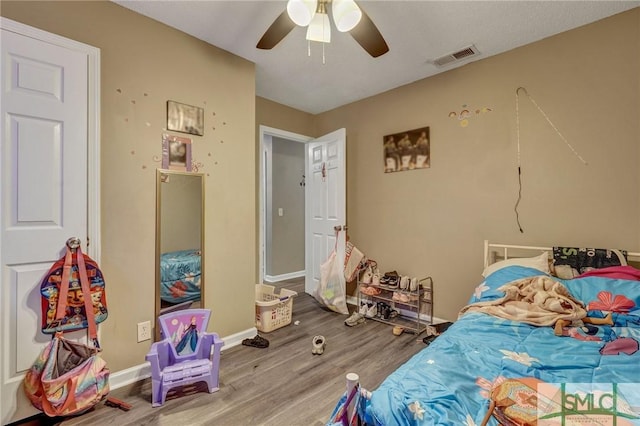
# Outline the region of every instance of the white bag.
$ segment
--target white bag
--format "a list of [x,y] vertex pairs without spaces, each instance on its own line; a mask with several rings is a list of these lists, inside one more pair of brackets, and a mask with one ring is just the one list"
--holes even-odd
[[320,277],[320,282],[316,291],[315,298],[323,305],[333,311],[343,314],[348,315],[349,313],[346,302],[346,285],[343,268],[343,261],[337,257],[335,249],[333,250],[326,261],[320,267],[321,276]]

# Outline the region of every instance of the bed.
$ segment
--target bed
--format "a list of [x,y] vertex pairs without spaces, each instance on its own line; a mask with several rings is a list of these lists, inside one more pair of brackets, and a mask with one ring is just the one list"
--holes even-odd
[[[480,425],[487,421],[490,426],[499,424],[494,415],[488,416],[491,395],[501,384],[516,378],[532,378],[542,381],[551,394],[539,395],[537,401],[555,398],[556,405],[538,406],[538,417],[547,416],[547,423],[537,421],[533,424],[564,424],[561,420],[578,418],[584,424],[640,425],[640,311],[640,271],[628,265],[619,267],[602,265],[587,268],[590,272],[571,279],[561,279],[551,274],[549,258],[557,257],[552,248],[504,245],[485,242],[485,279],[477,285],[461,315],[451,327],[389,376],[372,393],[360,388],[357,413],[362,421],[370,425]],[[513,286],[534,281],[552,285],[559,291],[563,287],[570,292],[568,297],[583,303],[588,317],[610,319],[614,325],[597,325],[577,320],[561,328],[527,323],[530,319],[517,320],[497,315],[487,307],[503,306]],[[615,405],[615,416],[595,412],[603,400],[605,411]],[[514,252],[521,256],[524,252],[536,254],[532,257],[512,257]],[[639,253],[624,253],[629,259],[640,258]],[[616,399],[601,396],[615,394]]]
[[162,303],[173,305],[187,303],[200,300],[201,294],[200,284],[201,272],[201,254],[200,250],[192,249],[168,252],[161,255],[160,268],[160,291]]

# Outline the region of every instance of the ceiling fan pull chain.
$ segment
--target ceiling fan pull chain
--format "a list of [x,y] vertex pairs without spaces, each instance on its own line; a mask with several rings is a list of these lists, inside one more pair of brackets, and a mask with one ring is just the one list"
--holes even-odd
[[325,61],[325,43],[322,43],[322,60],[324,66],[326,62]]
[[308,55],[310,58],[311,54],[310,45],[311,41],[309,39],[308,42]]

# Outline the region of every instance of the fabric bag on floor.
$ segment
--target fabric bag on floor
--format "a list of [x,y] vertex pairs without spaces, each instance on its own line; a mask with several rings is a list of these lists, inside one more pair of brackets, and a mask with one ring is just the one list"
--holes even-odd
[[77,415],[90,409],[104,398],[109,392],[109,371],[104,360],[100,356],[97,349],[84,344],[71,341],[59,334],[44,348],[26,375],[24,381],[24,387],[27,396],[35,407],[43,411],[46,415],[51,417]]
[[316,290],[315,297],[319,303],[336,312],[347,315],[349,314],[346,302],[346,285],[343,267],[343,260],[339,259],[334,248],[328,258],[320,267],[320,282]]

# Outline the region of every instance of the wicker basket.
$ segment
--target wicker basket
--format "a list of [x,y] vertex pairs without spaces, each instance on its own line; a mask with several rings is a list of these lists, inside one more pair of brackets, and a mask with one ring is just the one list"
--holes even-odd
[[293,301],[293,296],[297,296],[297,292],[282,288],[279,295],[274,293],[275,287],[270,285],[260,284],[256,284],[255,288],[256,302],[256,326],[259,331],[264,332],[269,332],[290,324],[292,319]]

